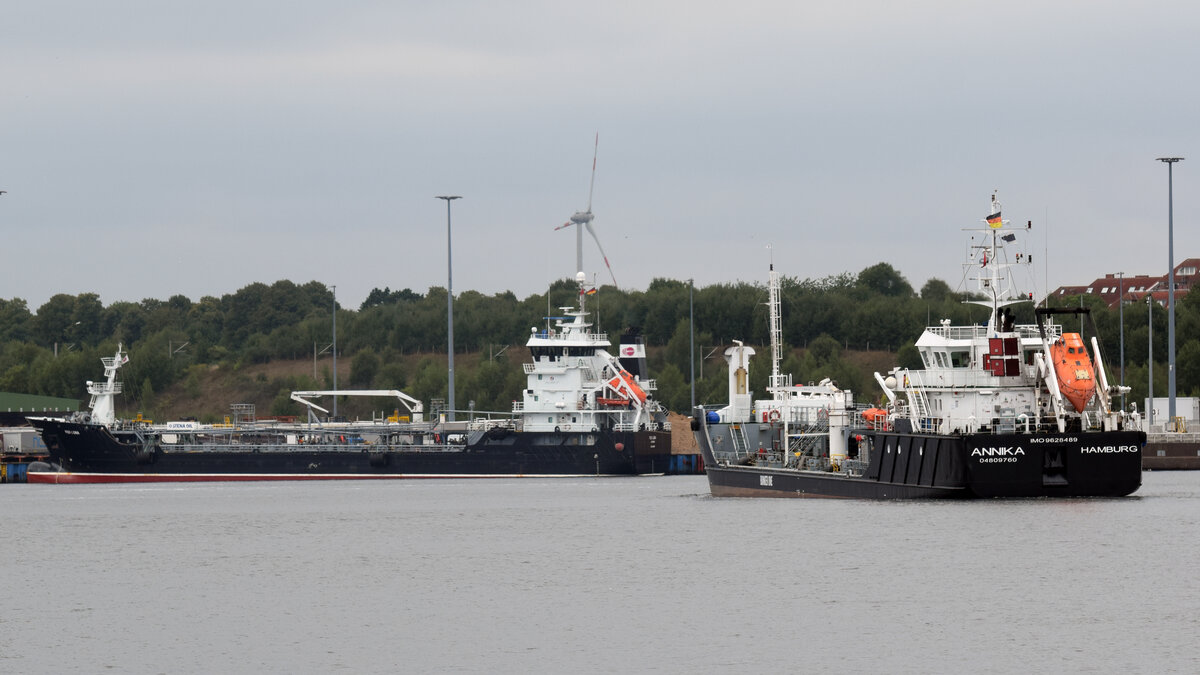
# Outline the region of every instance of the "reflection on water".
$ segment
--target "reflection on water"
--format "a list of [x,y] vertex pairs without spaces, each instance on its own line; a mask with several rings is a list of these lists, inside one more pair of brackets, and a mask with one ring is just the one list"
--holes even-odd
[[0,558],[6,579],[0,604],[0,668],[7,672],[428,672],[828,671],[837,672],[1197,672],[1200,664],[1193,649],[1200,584],[1193,569],[1200,540],[1200,472],[1148,473],[1136,497],[1115,500],[931,502],[713,499],[703,477],[96,486],[11,485],[0,489],[6,527]]

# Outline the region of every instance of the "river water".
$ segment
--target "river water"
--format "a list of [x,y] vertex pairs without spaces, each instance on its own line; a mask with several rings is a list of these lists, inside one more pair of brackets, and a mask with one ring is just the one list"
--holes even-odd
[[703,477],[71,486],[5,485],[0,490],[4,527],[0,547],[0,673],[431,672],[525,672],[1200,673],[1200,472],[1149,472],[1135,497],[1109,500],[934,502],[715,499]]

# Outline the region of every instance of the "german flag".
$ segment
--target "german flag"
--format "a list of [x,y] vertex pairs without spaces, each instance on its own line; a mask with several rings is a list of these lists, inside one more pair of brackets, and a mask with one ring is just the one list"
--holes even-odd
[[587,290],[585,294],[589,296],[594,295],[597,293],[597,288],[592,288],[588,290]]
[[1001,213],[1002,212],[998,211],[988,216],[986,220],[991,228],[998,228],[1002,227]]

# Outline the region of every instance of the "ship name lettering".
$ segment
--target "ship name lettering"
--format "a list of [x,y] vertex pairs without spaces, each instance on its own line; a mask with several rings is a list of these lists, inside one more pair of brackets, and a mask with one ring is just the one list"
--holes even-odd
[[976,448],[971,451],[971,456],[975,457],[992,456],[1022,456],[1026,454],[1022,447],[996,447]]
[[772,479],[773,477],[769,475],[760,475],[760,486],[764,486],[769,487],[773,486]]
[[1108,446],[1089,446],[1081,447],[1079,452],[1086,453],[1111,454],[1129,452],[1139,452],[1138,446],[1130,445],[1110,445]]

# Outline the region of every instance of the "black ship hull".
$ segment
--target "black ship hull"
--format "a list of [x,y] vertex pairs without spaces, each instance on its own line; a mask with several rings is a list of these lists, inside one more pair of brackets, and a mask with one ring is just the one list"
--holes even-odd
[[670,458],[670,433],[653,431],[576,433],[538,432],[481,433],[469,443],[421,446],[391,446],[348,444],[315,448],[292,445],[214,445],[201,449],[181,450],[129,432],[114,433],[104,426],[43,419],[30,419],[40,431],[49,453],[49,465],[30,469],[29,482],[60,483],[157,482],[368,479],[633,475],[666,466]]
[[838,475],[820,472],[762,467],[729,465],[719,466],[708,464],[706,468],[712,495],[718,497],[787,497],[877,499],[959,499],[971,496],[964,487],[907,484]]
[[717,462],[704,419],[698,418],[693,422],[713,495],[737,497],[817,497],[883,499],[1063,497],[1121,497],[1135,492],[1141,485],[1141,454],[1147,438],[1143,432],[1127,431],[1050,434],[977,434],[949,436],[856,429],[853,435],[860,447],[871,446],[871,455],[861,475]]

